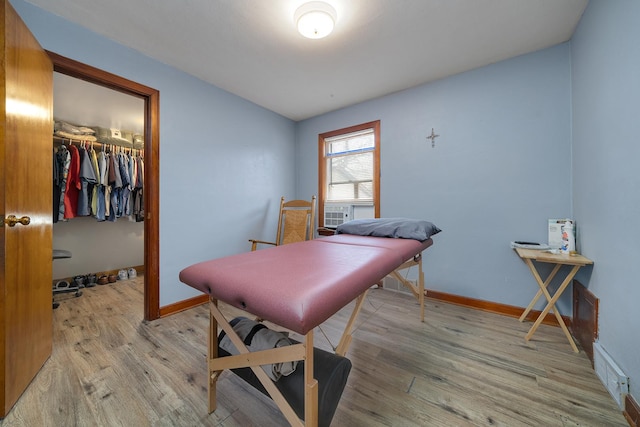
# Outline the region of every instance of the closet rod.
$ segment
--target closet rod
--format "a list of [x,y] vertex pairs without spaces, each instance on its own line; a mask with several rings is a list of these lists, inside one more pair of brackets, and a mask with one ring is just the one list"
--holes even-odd
[[55,135],[53,137],[53,141],[64,145],[66,140],[70,144],[82,145],[89,146],[93,149],[112,152],[116,152],[121,150],[125,152],[129,152],[133,155],[139,154],[144,157],[144,149],[139,149],[130,147],[126,147],[121,145],[115,144],[107,144],[97,141],[90,141],[78,139],[74,139]]

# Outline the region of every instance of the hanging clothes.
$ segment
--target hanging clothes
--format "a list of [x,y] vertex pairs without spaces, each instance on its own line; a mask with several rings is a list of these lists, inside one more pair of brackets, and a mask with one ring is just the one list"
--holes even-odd
[[143,188],[136,188],[134,196],[134,217],[136,222],[140,222],[144,221],[144,205]]
[[130,220],[134,222],[134,214],[133,216],[134,208],[134,196],[135,188],[137,181],[137,163],[136,158],[130,154],[127,154],[128,158],[129,171],[130,183],[130,189],[127,208],[127,215]]
[[65,220],[64,214],[65,208],[65,198],[66,188],[70,166],[71,160],[71,155],[67,147],[63,145],[59,150],[57,154],[59,163],[61,170],[61,178],[59,182],[59,197],[58,220]]
[[109,213],[107,220],[114,222],[117,218],[119,195],[121,188],[121,180],[118,163],[117,154],[112,151],[109,156],[109,192],[110,196],[109,198],[110,206]]
[[124,150],[107,152],[104,147],[99,151],[95,150],[93,145],[86,146],[84,141],[79,148],[71,142],[68,147],[63,144],[54,152],[53,167],[53,202],[52,211],[54,223],[79,216],[94,216],[97,221],[115,221],[125,215],[129,220],[139,222],[144,220],[143,186],[144,174],[144,161],[142,151],[136,156],[134,149],[125,154]]
[[104,197],[105,205],[105,220],[108,220],[110,218],[111,210],[111,195],[112,187],[110,183],[112,173],[111,157],[112,153],[105,153],[106,161],[106,166],[104,180],[104,184],[105,188],[104,189],[105,193]]
[[52,215],[53,223],[56,223],[58,219],[58,210],[59,206],[57,202],[59,200],[60,188],[59,189],[60,176],[59,165],[57,159],[56,150],[54,149],[52,158],[53,178],[53,186],[52,209]]
[[98,185],[96,186],[96,190],[97,207],[95,216],[98,221],[105,221],[108,214],[105,198],[105,191],[108,184],[108,162],[107,155],[102,151],[97,155],[98,171]]
[[142,156],[138,156],[135,160],[136,164],[136,182],[135,187],[133,191],[133,216],[136,222],[140,222],[144,220],[144,208],[143,187],[144,165],[144,161]]
[[53,157],[54,159],[53,196],[53,222],[56,223],[60,220],[64,220],[64,197],[68,173],[70,165],[70,154],[66,146],[62,145],[55,152]]
[[79,177],[81,189],[78,195],[77,216],[87,216],[91,215],[90,204],[90,193],[92,190],[91,186],[97,183],[97,179],[92,165],[90,156],[88,152],[84,147],[80,147],[78,151],[80,156],[80,162]]
[[137,180],[139,188],[143,188],[144,186],[144,157],[140,155],[137,159],[138,163],[138,178]]
[[92,185],[91,198],[90,196],[91,204],[91,214],[95,217],[97,216],[98,204],[98,189],[100,185],[100,175],[97,155],[94,149],[92,144],[89,153],[91,162],[95,177],[97,181],[96,183]]
[[81,184],[79,176],[80,172],[80,157],[77,147],[70,145],[68,149],[70,153],[70,163],[64,195],[64,218],[66,219],[73,218],[77,216],[78,199],[81,188]]
[[129,204],[129,198],[131,189],[130,184],[130,177],[129,172],[128,157],[123,153],[119,153],[119,162],[120,172],[122,183],[122,189],[120,195],[120,216],[127,216],[130,211]]

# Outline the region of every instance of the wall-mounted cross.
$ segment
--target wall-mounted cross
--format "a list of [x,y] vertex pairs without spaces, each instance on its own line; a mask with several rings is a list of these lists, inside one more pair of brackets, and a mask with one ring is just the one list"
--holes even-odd
[[434,128],[432,128],[432,130],[431,135],[427,136],[426,139],[430,139],[432,144],[432,148],[435,147],[435,139],[441,135],[439,135],[434,133]]

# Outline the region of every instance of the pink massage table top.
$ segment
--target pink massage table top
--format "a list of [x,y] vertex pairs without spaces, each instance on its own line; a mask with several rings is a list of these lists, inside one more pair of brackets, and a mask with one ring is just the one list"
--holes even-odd
[[345,234],[339,234],[321,238],[315,240],[320,242],[337,243],[350,245],[378,247],[388,249],[398,253],[404,262],[417,255],[432,245],[433,241],[430,239],[423,241],[419,241],[410,239],[392,238],[365,236]]
[[288,329],[303,335],[326,320],[362,293],[412,257],[419,254],[433,243],[431,238],[422,242],[415,240],[341,234],[317,239],[254,251],[198,263],[183,269],[179,276],[181,281],[219,300]]

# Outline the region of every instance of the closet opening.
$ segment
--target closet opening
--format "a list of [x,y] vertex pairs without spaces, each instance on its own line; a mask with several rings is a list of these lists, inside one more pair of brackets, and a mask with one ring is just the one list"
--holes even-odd
[[[128,133],[124,135],[118,131],[136,133],[135,146],[128,147],[128,142],[108,146],[94,141],[93,149],[144,157],[144,172],[142,176],[144,189],[140,198],[145,210],[136,217],[131,206],[130,214],[102,223],[92,216],[83,216],[54,224],[54,248],[72,250],[66,246],[71,242],[75,246],[79,262],[83,262],[82,271],[77,266],[67,267],[62,265],[66,260],[54,261],[54,277],[72,268],[80,274],[96,273],[100,271],[130,267],[144,270],[144,320],[150,321],[160,317],[159,298],[159,223],[158,219],[159,145],[159,91],[51,52],[47,52],[53,63],[54,71],[54,118],[59,121],[77,121],[76,125],[90,125],[95,131],[102,132],[105,128],[124,140],[130,140]],[[55,137],[54,147],[63,144],[81,146],[88,143]],[[83,111],[72,112],[74,100],[81,107],[84,95],[91,104],[91,108],[83,107]],[[114,251],[100,245],[99,239],[119,246]],[[119,112],[107,111],[112,101],[121,107]],[[100,256],[107,260],[110,255],[115,258],[104,264],[100,264]],[[60,88],[65,92],[64,99],[60,99]],[[87,250],[93,252],[90,256],[86,255]]]

